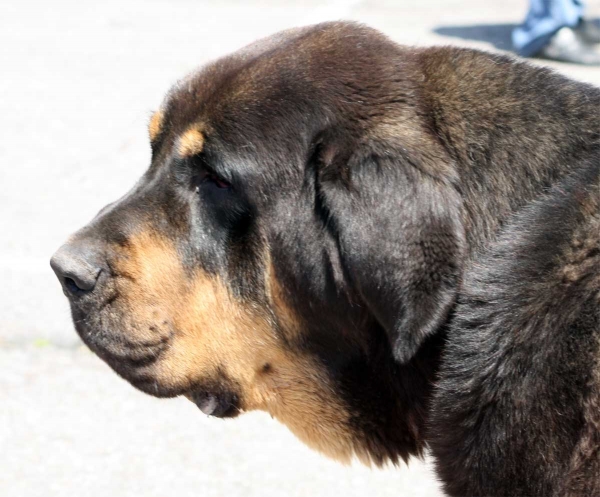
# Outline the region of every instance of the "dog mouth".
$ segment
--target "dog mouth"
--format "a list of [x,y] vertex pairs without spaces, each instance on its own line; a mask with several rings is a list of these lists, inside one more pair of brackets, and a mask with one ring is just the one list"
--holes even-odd
[[130,327],[124,323],[109,323],[98,320],[93,323],[77,323],[76,328],[79,335],[87,346],[96,354],[115,369],[124,367],[131,368],[141,368],[149,366],[158,361],[161,357],[170,347],[173,334],[167,330],[155,337],[149,337],[145,340],[129,338],[127,331]]
[[[196,405],[200,411],[209,416],[224,418],[236,417],[242,412],[238,385],[229,378],[220,367],[211,378],[189,382],[182,378],[181,382],[166,378],[162,378],[160,361],[169,361],[168,352],[177,333],[171,325],[169,319],[163,319],[153,323],[137,323],[132,321],[130,313],[114,307],[114,298],[109,300],[108,304],[72,305],[73,318],[77,332],[87,346],[119,375],[137,389],[154,397],[165,398],[184,396]],[[136,334],[145,334],[146,340],[134,338]]]
[[76,331],[85,344],[96,354],[111,366],[114,370],[143,368],[157,362],[170,346],[174,335],[174,331],[167,320],[157,322],[135,322],[130,313],[115,305],[118,297],[113,295],[98,302],[94,301],[77,303],[71,303],[72,315]]
[[118,372],[121,370],[134,370],[147,368],[157,362],[158,362],[164,352],[168,349],[169,345],[168,340],[162,341],[149,345],[145,345],[137,347],[124,347],[118,343],[112,343],[107,340],[97,340],[92,341],[88,340],[86,342],[91,349],[114,369]]
[[161,397],[171,397],[181,394],[164,388],[154,376],[156,364],[161,361],[171,346],[173,333],[166,330],[155,337],[149,337],[145,340],[129,338],[126,332],[129,327],[123,321],[117,322],[102,319],[97,315],[93,319],[89,317],[85,320],[76,321],[76,329],[83,342],[101,359],[120,376],[137,388],[151,395]]

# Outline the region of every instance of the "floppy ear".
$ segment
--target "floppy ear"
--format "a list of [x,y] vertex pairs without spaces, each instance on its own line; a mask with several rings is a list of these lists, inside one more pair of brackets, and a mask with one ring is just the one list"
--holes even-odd
[[[337,236],[343,265],[348,279],[370,311],[387,332],[395,358],[403,364],[412,358],[425,338],[443,323],[454,300],[461,277],[465,243],[461,215],[461,197],[450,182],[422,170],[419,165],[409,158],[406,151],[385,149],[385,153],[377,153],[371,149],[344,156],[343,147],[330,148],[323,144],[320,151],[319,179],[320,199],[327,211]],[[437,169],[442,172],[446,165]]]

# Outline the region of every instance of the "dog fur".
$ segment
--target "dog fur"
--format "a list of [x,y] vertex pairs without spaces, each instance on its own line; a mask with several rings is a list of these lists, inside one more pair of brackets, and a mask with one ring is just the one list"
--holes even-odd
[[[118,373],[144,392],[163,397],[184,395],[212,415],[233,416],[252,408],[269,411],[311,447],[345,462],[355,456],[368,463],[382,464],[422,454],[428,437],[448,491],[456,495],[523,493],[596,491],[598,378],[597,259],[593,230],[598,208],[594,200],[600,145],[600,90],[505,56],[452,47],[412,48],[399,46],[375,30],[353,23],[327,23],[274,35],[208,65],[181,81],[171,90],[149,124],[153,160],[146,174],[126,196],[104,209],[56,254],[57,261],[71,256],[80,264],[100,270],[94,291],[80,291],[62,277],[77,330],[84,341]],[[440,380],[430,423],[431,401],[438,372]],[[544,298],[534,304],[523,297],[540,291]]]

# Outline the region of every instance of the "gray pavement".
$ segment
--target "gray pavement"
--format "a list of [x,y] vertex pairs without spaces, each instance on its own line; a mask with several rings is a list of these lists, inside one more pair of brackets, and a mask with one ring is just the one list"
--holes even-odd
[[[441,495],[429,465],[415,460],[411,465],[374,471],[357,464],[347,468],[325,459],[301,445],[286,429],[264,415],[251,413],[231,422],[207,418],[186,400],[156,400],[134,390],[81,345],[69,321],[68,306],[48,265],[50,255],[68,235],[89,220],[103,205],[125,192],[148,165],[149,151],[145,123],[171,84],[200,64],[277,30],[330,19],[355,19],[377,27],[401,43],[413,45],[456,44],[494,50],[509,48],[510,28],[524,17],[526,0],[470,0],[370,1],[346,0],[293,2],[224,0],[219,3],[193,0],[71,1],[46,2],[25,0],[0,2],[0,282],[0,460],[0,496],[236,496],[404,495],[433,497]],[[600,85],[600,70],[553,63],[554,68],[575,78]],[[590,17],[600,17],[600,1],[588,2]]]

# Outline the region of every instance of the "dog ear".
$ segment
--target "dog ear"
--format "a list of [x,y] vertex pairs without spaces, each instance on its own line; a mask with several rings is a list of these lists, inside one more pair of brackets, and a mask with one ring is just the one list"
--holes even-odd
[[[403,363],[408,362],[415,354],[425,338],[443,323],[455,298],[461,276],[465,247],[461,211],[461,197],[448,179],[436,177],[430,162],[427,170],[408,156],[407,150],[392,150],[388,147],[379,152],[370,147],[358,152],[344,153],[348,148],[347,144],[337,145],[320,145],[318,164],[318,197],[328,215],[328,220],[337,237],[342,262],[347,278],[371,313],[388,333],[395,359]],[[438,174],[447,164],[437,168]]]

